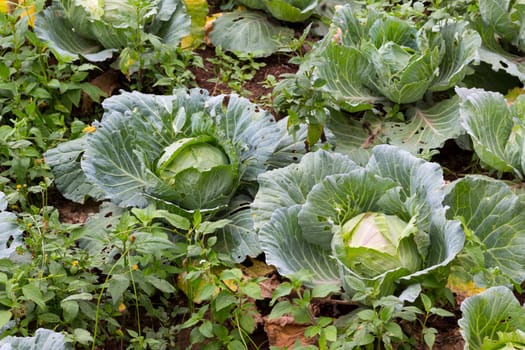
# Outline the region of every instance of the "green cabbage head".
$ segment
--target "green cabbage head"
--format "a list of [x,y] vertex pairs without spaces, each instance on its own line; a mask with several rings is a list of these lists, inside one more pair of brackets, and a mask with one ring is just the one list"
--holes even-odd
[[448,274],[448,266],[463,247],[465,235],[459,222],[446,219],[444,204],[444,181],[440,166],[417,158],[397,147],[385,145],[373,147],[372,156],[365,165],[360,165],[345,155],[333,152],[319,151],[306,154],[298,164],[294,164],[259,175],[259,190],[252,205],[255,224],[267,263],[275,266],[283,276],[295,274],[305,269],[310,270],[314,277],[310,284],[340,283],[348,295],[353,297],[359,293],[367,303],[384,296],[393,294],[415,284],[431,287],[444,287]]
[[347,221],[334,235],[332,242],[332,247],[335,257],[346,266],[361,276],[371,278],[401,266],[411,273],[415,272],[420,269],[422,261],[413,237],[418,233],[418,228],[412,223],[408,223],[396,216],[373,212],[366,212],[358,215]]

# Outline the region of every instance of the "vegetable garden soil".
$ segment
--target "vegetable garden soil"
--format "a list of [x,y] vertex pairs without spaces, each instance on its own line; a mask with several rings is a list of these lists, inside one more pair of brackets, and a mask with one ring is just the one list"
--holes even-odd
[[[294,324],[292,319],[284,317],[276,320],[268,321],[266,317],[271,310],[268,305],[269,297],[265,303],[258,304],[261,317],[258,321],[259,326],[253,337],[259,349],[269,349],[270,345],[291,345],[299,337],[307,345],[307,340],[302,337],[304,327]],[[277,78],[286,73],[294,73],[297,69],[296,65],[288,63],[289,57],[284,55],[275,55],[256,61],[264,62],[265,66],[259,69],[251,81],[245,82],[242,94],[254,102],[264,106],[268,106],[272,90],[262,84],[270,74]],[[462,296],[458,295],[456,307],[447,307],[457,316],[446,318],[433,317],[429,320],[427,326],[436,328],[438,332],[434,349],[455,350],[463,349],[464,342],[457,326],[457,321],[460,316],[459,307]],[[217,84],[212,80],[216,78],[213,65],[208,59],[216,56],[214,47],[207,46],[194,52],[203,58],[204,68],[191,68],[195,78],[196,86],[206,89],[212,94],[231,93],[229,89],[224,83]],[[51,195],[50,203],[59,209],[61,221],[69,223],[82,223],[92,214],[98,212],[98,203],[90,201],[82,205],[68,201],[57,192]],[[468,170],[463,165],[471,163],[472,154],[461,150],[453,143],[447,143],[440,154],[432,159],[441,163],[446,172],[446,176],[451,180],[463,174]],[[349,312],[354,307],[328,299],[316,301],[313,307],[314,311],[321,316],[337,317]],[[124,81],[117,81],[124,78],[109,71],[101,74],[97,82],[100,88],[109,93],[116,93],[116,87],[126,85]],[[421,329],[414,323],[401,323],[405,333],[422,344],[420,340]],[[263,288],[273,290],[282,279],[274,271]],[[188,342],[189,334],[180,334],[177,341],[182,349],[189,348]],[[109,341],[106,345],[105,349],[116,349],[125,348],[125,345]],[[425,349],[424,344],[416,347],[416,349]],[[134,322],[134,317],[129,316],[129,322]],[[92,105],[83,105],[84,110]],[[263,256],[258,259],[264,261]],[[276,115],[277,120],[281,116]],[[133,323],[127,326],[133,327]]]

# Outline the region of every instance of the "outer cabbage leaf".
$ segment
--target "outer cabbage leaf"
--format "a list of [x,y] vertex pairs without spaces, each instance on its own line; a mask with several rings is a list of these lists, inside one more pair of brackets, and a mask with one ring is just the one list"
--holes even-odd
[[385,192],[397,185],[388,179],[382,178],[373,173],[364,169],[356,169],[348,173],[326,176],[310,190],[299,214],[299,220],[303,233],[304,239],[313,244],[318,245],[325,249],[330,249],[333,235],[333,224],[341,225],[358,214],[366,212],[374,212],[381,211],[378,202]]
[[6,211],[8,203],[3,192],[0,192],[0,258],[16,258],[18,254],[16,250],[23,244],[23,232],[20,228],[17,221],[17,216],[13,213]]
[[503,172],[514,172],[520,179],[524,176],[525,162],[523,154],[524,136],[525,130],[523,126],[523,111],[525,107],[525,97],[519,97],[510,107],[502,94],[476,89],[465,89],[459,88],[455,90],[461,98],[460,111],[461,123],[472,140],[474,149],[479,158],[488,167]]
[[387,140],[389,144],[401,147],[406,150],[414,154],[438,148],[443,146],[446,140],[454,139],[464,133],[459,116],[459,98],[455,95],[453,98],[439,102],[429,107],[425,106],[416,106],[409,108],[406,114],[408,118],[408,123],[398,122],[385,122],[380,136]]
[[[480,242],[486,265],[481,268],[497,268],[506,276],[510,277],[514,283],[521,284],[525,279],[525,208],[519,197],[504,182],[481,176],[469,176],[453,183],[448,186],[446,196],[443,204],[449,207],[446,217],[453,218],[460,217],[469,232],[476,237],[474,241]],[[476,271],[475,267],[469,264],[470,271]]]
[[22,337],[8,336],[0,340],[0,350],[69,350],[73,349],[72,345],[66,339],[64,334],[47,329],[40,328],[36,330],[34,337]]
[[76,139],[59,144],[56,148],[51,149],[44,154],[46,163],[52,168],[55,176],[54,182],[58,190],[62,193],[64,197],[75,202],[82,203],[89,197],[99,200],[104,199],[104,192],[88,181],[80,165],[80,161],[85,149],[87,140],[87,135]]
[[525,15],[525,8],[521,2],[502,1],[490,0],[479,0],[480,17],[473,19],[473,25],[480,34],[483,40],[483,46],[480,50],[480,56],[481,60],[491,65],[494,71],[503,70],[510,74],[519,78],[522,82],[525,81],[525,68],[522,57],[525,50],[525,29],[523,19]]
[[299,221],[298,214],[300,209],[300,205],[293,205],[287,208],[283,207],[278,209],[273,212],[271,219],[263,224],[259,231],[259,239],[262,249],[265,254],[266,262],[270,265],[274,265],[283,276],[290,275],[306,269],[310,270],[314,274],[312,284],[336,284],[340,283],[338,273],[337,265],[331,257],[331,252],[317,245],[310,243],[304,239]]
[[66,60],[75,60],[79,58],[79,52],[88,60],[94,62],[103,61],[112,57],[113,53],[117,51],[117,48],[108,49],[104,49],[100,43],[93,39],[80,36],[71,30],[72,25],[61,8],[54,8],[48,7],[36,17],[34,30],[38,37],[49,45],[52,50],[61,57]]
[[271,219],[273,212],[279,208],[285,208],[304,203],[309,192],[314,186],[328,175],[343,174],[358,168],[358,165],[348,158],[340,154],[322,151],[305,154],[300,163],[290,165],[284,168],[269,171],[260,175],[258,179],[259,183],[259,190],[256,195],[252,205],[254,213],[255,228],[258,229],[264,224]]
[[279,20],[290,22],[300,22],[304,21],[310,17],[318,5],[318,0],[237,0],[238,3],[255,10],[263,10],[269,13],[274,17]]
[[271,21],[263,14],[259,12],[246,10],[240,10],[223,14],[214,21],[212,30],[209,34],[209,38],[213,45],[220,47],[224,50],[239,53],[251,54],[255,57],[263,57],[268,56],[286,47],[289,42],[293,39],[293,30],[289,28],[281,26]]
[[514,333],[518,336],[519,344],[523,345],[523,332],[525,329],[525,322],[522,316],[525,310],[514,296],[513,292],[505,286],[496,286],[489,289],[477,295],[468,298],[462,303],[461,308],[463,316],[458,322],[462,334],[465,341],[465,349],[496,349],[499,347],[494,347],[494,343],[508,343],[512,346],[513,341],[508,342],[509,333]]
[[322,79],[327,83],[321,88],[330,93],[336,101],[342,104],[342,106],[351,111],[370,109],[377,103],[386,99],[377,91],[366,86],[364,83],[368,78],[364,78],[373,74],[372,68],[359,48],[349,47],[338,45],[334,43],[330,43],[321,53],[321,60],[317,66],[316,77]]

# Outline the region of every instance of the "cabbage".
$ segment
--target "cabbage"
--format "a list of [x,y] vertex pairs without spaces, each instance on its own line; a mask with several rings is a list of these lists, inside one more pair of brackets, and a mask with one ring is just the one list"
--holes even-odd
[[358,165],[349,157],[341,154],[318,151],[306,154],[299,163],[264,173],[259,176],[259,189],[252,205],[255,224],[267,263],[275,266],[282,275],[286,276],[298,273],[305,268],[313,274],[312,284],[341,283],[347,294],[365,293],[369,302],[394,293],[416,283],[435,288],[444,287],[449,266],[463,247],[465,235],[458,221],[446,219],[443,194],[444,181],[440,166],[417,158],[394,146],[381,145],[374,148],[372,156],[365,166]]
[[48,44],[55,54],[66,60],[76,60],[81,56],[92,62],[104,61],[111,58],[113,54],[128,46],[132,46],[138,38],[132,37],[139,32],[141,37],[156,36],[162,43],[176,47],[180,43],[182,38],[189,33],[191,22],[187,14],[183,0],[161,0],[153,1],[139,8],[132,0],[54,0],[53,4],[37,15],[35,22],[35,32],[40,39]]

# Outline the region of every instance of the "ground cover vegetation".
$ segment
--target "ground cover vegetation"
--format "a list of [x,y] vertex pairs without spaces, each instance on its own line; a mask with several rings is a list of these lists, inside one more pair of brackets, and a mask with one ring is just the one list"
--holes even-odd
[[523,95],[525,6],[521,1],[471,0],[452,1],[236,0],[22,0],[0,2],[0,349],[524,349],[525,215],[525,99]]

